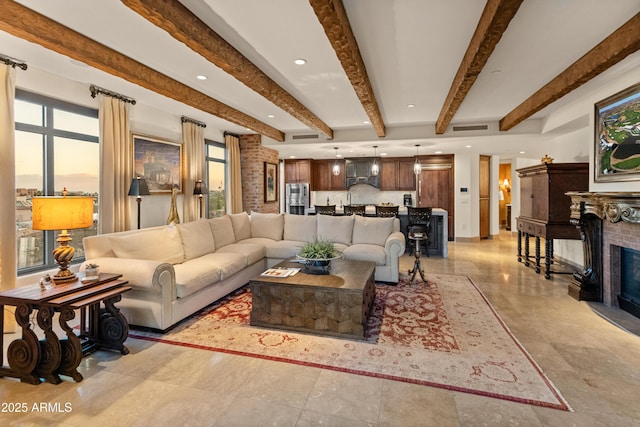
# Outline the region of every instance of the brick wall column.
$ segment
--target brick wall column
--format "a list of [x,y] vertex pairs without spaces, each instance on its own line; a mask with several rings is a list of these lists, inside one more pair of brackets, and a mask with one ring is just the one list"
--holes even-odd
[[[240,135],[241,166],[242,172],[242,183],[243,205],[245,211],[249,213],[253,211],[264,213],[279,213],[279,200],[282,195],[278,193],[278,201],[265,203],[264,198],[264,162],[268,162],[278,164],[279,155],[277,151],[261,145],[261,135],[257,134],[252,134],[248,135]],[[277,188],[279,189],[279,181]]]

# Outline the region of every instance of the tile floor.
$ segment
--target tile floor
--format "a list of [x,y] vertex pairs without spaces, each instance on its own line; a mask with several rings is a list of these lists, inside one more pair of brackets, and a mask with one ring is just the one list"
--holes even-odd
[[[0,379],[0,425],[113,426],[314,426],[624,426],[640,425],[640,337],[613,324],[594,311],[597,305],[575,301],[566,294],[568,276],[554,275],[548,282],[515,260],[515,237],[504,231],[498,239],[472,243],[451,243],[447,259],[432,257],[424,261],[426,271],[468,275],[480,287],[509,327],[558,388],[574,409],[573,413],[410,384],[244,357],[130,339],[126,342],[132,353],[126,356],[100,351],[84,359],[80,368],[86,379],[78,384],[67,380],[58,386],[47,384],[32,386],[9,379]],[[628,328],[640,330],[640,320],[621,311],[604,310],[609,318]],[[401,259],[401,268],[406,270],[413,265],[413,258],[405,254]],[[26,413],[9,413],[22,405],[26,404]]]

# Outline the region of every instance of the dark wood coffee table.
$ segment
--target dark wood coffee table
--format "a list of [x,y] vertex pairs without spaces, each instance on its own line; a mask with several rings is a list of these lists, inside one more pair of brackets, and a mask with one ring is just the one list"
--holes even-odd
[[[339,260],[332,261],[330,274],[326,275],[305,274],[302,270],[292,277],[276,278],[259,276],[250,281],[252,296],[251,325],[342,337],[363,339],[367,320],[373,304],[375,293],[375,283],[374,279],[375,263],[366,261]],[[275,266],[283,268],[293,267],[302,268],[301,264],[289,261],[285,261]]]

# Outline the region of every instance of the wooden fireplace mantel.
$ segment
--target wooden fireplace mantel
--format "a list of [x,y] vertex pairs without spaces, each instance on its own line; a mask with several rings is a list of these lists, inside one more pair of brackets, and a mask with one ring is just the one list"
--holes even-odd
[[640,193],[628,192],[568,192],[567,195],[571,197],[571,219],[579,219],[583,215],[592,214],[603,220],[607,220],[613,223],[621,221],[632,223],[640,223]]
[[640,193],[632,192],[569,192],[565,193],[571,198],[571,211],[570,222],[578,228],[583,243],[584,261],[584,269],[574,273],[568,288],[569,295],[579,300],[603,302],[603,251],[602,224],[604,220],[613,223],[622,221],[634,224],[640,224]]

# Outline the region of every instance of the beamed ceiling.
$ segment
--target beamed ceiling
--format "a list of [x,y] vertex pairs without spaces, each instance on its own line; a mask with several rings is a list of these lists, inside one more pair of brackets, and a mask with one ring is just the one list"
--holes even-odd
[[[413,155],[420,143],[420,153],[455,152],[469,145],[479,152],[510,157],[529,148],[536,157],[535,146],[548,137],[543,132],[543,123],[558,109],[585,96],[627,72],[640,70],[640,0],[319,0],[92,0],[0,0],[0,53],[27,62],[30,67],[88,85],[93,84],[135,98],[137,102],[179,116],[186,115],[223,131],[263,134],[263,144],[278,150],[282,157],[332,157],[337,146],[345,156],[372,155],[373,145],[392,156]],[[296,59],[307,60],[304,65],[293,64]],[[458,130],[486,126],[487,130]]]

